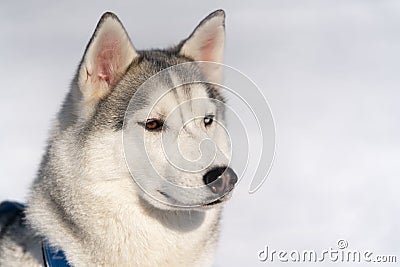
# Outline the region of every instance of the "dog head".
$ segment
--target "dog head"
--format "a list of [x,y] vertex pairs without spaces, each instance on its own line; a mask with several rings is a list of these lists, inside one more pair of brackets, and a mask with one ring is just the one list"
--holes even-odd
[[86,159],[91,168],[99,170],[99,176],[124,176],[135,181],[142,199],[161,209],[192,208],[213,207],[227,199],[238,178],[230,166],[230,146],[229,137],[224,122],[224,102],[218,85],[222,79],[221,65],[224,45],[224,24],[225,14],[221,9],[209,15],[200,23],[189,37],[176,46],[165,50],[155,50],[139,51],[135,49],[119,19],[113,13],[105,13],[99,22],[86,50],[72,85],[72,89],[59,116],[59,126],[61,130],[72,127],[80,133],[85,132],[89,146]]

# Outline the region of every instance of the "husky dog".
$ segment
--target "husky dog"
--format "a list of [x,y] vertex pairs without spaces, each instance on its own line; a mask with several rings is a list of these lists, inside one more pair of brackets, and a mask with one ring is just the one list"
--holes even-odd
[[[216,122],[224,119],[223,98],[217,85],[198,84],[179,86],[182,75],[171,70],[166,84],[155,84],[151,89],[141,92],[141,101],[133,112],[126,112],[131,99],[142,84],[160,71],[179,64],[204,61],[221,63],[223,55],[225,14],[223,10],[217,10],[205,18],[188,38],[170,49],[138,51],[134,47],[117,16],[108,12],[102,16],[88,45],[72,83],[71,88],[53,125],[45,154],[24,210],[0,221],[8,221],[0,226],[0,266],[43,266],[42,241],[46,242],[53,248],[63,251],[70,266],[211,266],[218,236],[221,210],[237,180],[236,174],[228,167],[229,161],[221,157],[200,171],[194,172],[172,167],[163,150],[160,138],[163,133],[179,132],[179,142],[181,153],[194,156],[199,151],[194,144],[199,143],[205,134],[213,139],[227,155],[229,148],[228,139]],[[122,131],[126,128],[132,129],[132,141],[150,140],[146,147],[147,156],[133,148],[132,159],[137,169],[133,172],[129,170],[124,150]],[[221,81],[221,68],[204,65],[195,70],[196,74],[212,82]],[[182,192],[175,194],[168,185],[171,181],[183,187],[199,187],[189,194]],[[196,112],[196,123],[184,124]],[[178,110],[176,118],[165,119],[173,110]],[[146,158],[150,158],[157,171],[149,167]],[[196,104],[193,100],[198,98],[209,99]],[[145,191],[139,184],[149,184]],[[156,98],[161,94],[165,95],[160,102]],[[160,179],[156,174],[169,179]]]

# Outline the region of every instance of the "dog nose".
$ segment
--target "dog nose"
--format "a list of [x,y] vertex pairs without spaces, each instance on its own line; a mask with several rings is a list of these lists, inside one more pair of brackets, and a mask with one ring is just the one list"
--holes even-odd
[[210,188],[212,192],[220,195],[224,194],[232,190],[235,184],[238,180],[237,176],[233,170],[231,168],[227,167],[216,167],[218,168],[214,168],[209,171],[203,176],[203,180],[206,185]]

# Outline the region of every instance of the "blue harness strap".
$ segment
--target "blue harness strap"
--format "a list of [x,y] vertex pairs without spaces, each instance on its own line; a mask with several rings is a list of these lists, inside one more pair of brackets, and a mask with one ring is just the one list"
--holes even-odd
[[0,203],[0,212],[3,216],[4,213],[13,212],[20,210],[22,210],[26,207],[22,204],[17,202],[9,201],[4,201]]
[[[13,221],[16,216],[24,216],[23,212],[25,208],[24,204],[12,201],[5,201],[0,203],[0,234],[5,230],[8,224]],[[67,261],[63,251],[61,250],[57,250],[52,247],[45,241],[42,242],[43,261],[46,267],[72,267]]]
[[23,211],[25,207],[23,204],[16,202],[9,201],[5,201],[0,203],[0,236],[4,234],[10,224],[15,223],[13,222],[21,216],[23,216]]

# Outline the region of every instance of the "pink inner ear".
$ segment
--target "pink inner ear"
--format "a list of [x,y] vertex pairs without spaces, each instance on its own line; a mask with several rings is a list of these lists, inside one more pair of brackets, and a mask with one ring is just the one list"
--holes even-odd
[[120,61],[121,51],[121,46],[117,39],[113,33],[105,33],[101,38],[98,49],[97,54],[96,60],[97,70],[97,75],[100,80],[106,81],[109,85],[113,84],[117,77],[118,70]]
[[210,36],[205,40],[200,48],[200,59],[203,61],[215,61],[213,60],[214,56],[214,50],[216,43],[216,36],[215,34]]

